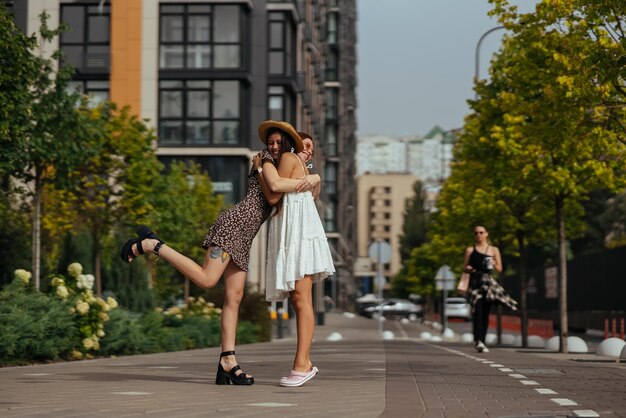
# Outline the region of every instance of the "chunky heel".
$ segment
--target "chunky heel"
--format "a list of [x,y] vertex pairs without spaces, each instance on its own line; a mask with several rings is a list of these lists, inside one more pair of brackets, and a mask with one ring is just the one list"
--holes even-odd
[[[215,384],[218,385],[227,385],[231,384],[236,385],[250,385],[254,384],[254,377],[247,377],[243,371],[238,375],[235,373],[241,369],[240,365],[236,365],[227,372],[218,360],[218,367]],[[235,351],[227,351],[220,354],[220,358],[232,355],[235,355]]]

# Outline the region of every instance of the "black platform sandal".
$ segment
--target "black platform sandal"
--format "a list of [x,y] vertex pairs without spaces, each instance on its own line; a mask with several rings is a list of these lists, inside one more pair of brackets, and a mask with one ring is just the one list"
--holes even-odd
[[[215,385],[228,385],[232,383],[234,385],[250,385],[254,384],[254,377],[247,377],[245,372],[243,372],[237,375],[236,372],[241,370],[240,366],[237,364],[227,372],[226,372],[219,361],[218,366]],[[231,355],[235,355],[235,351],[228,351],[220,353],[220,359],[227,356]]]
[[[141,226],[135,231],[139,238],[132,238],[127,241],[123,246],[121,251],[120,256],[122,260],[128,263],[132,262],[137,256],[144,254],[144,250],[141,242],[145,239],[155,239],[159,241],[153,252],[158,255],[158,250],[164,242],[147,226]],[[138,255],[133,254],[132,247],[135,243],[137,245],[137,249]]]

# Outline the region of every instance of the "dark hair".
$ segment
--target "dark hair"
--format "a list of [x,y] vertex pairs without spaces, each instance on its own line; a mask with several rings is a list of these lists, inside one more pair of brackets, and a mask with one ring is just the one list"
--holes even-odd
[[280,152],[281,156],[284,152],[291,152],[293,148],[295,150],[296,147],[294,139],[284,131],[277,127],[273,127],[268,130],[266,136],[266,144],[267,144],[269,137],[275,133],[279,133],[281,137],[281,145]]
[[314,141],[311,135],[305,132],[297,132],[301,139],[303,140],[308,138],[309,140],[310,138],[313,143]]

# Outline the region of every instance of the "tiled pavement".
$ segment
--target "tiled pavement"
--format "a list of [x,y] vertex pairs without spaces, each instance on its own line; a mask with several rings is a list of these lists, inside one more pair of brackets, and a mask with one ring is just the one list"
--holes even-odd
[[[238,356],[244,370],[254,374],[257,383],[250,387],[217,386],[213,384],[219,350],[215,348],[180,352],[6,368],[0,369],[0,417],[128,417],[135,416],[168,417],[379,417],[505,417],[626,416],[626,364],[594,355],[565,355],[538,350],[494,348],[487,354],[477,354],[470,345],[449,342],[433,343],[417,339],[422,325],[386,321],[385,328],[395,333],[396,339],[381,341],[375,320],[327,314],[327,324],[317,328],[312,358],[320,370],[318,376],[301,388],[281,388],[276,383],[290,368],[295,345],[293,337],[274,342],[239,346]],[[340,332],[344,339],[330,342],[325,339],[333,332]]]

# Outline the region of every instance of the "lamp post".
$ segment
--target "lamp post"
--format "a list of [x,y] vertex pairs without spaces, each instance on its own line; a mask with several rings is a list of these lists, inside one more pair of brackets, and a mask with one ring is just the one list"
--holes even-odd
[[[476,46],[475,53],[475,71],[474,80],[476,83],[479,79],[480,49],[482,43],[485,38],[491,33],[501,29],[505,29],[505,26],[497,26],[490,29],[483,34],[479,39]],[[475,99],[478,99],[478,95],[475,91]]]

